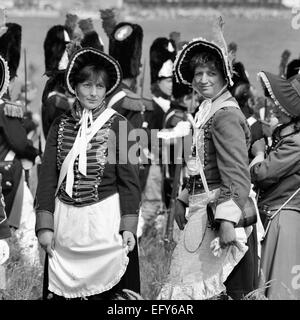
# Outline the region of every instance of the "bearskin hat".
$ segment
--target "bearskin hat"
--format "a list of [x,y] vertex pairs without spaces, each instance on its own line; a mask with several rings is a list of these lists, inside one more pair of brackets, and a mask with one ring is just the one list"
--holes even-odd
[[65,26],[68,33],[71,39],[73,39],[75,35],[75,32],[78,20],[79,19],[77,15],[76,14],[68,13],[66,15]]
[[62,25],[55,25],[48,30],[46,37],[44,41],[44,46],[45,68],[45,74],[49,76],[59,70],[59,63],[66,50],[66,45],[69,41],[69,39],[66,39],[66,36],[69,36],[66,27]]
[[140,72],[142,51],[143,31],[142,27],[139,25],[126,22],[120,22],[114,29],[110,37],[109,42],[109,54],[117,60],[121,66],[123,73],[123,78],[136,78]]
[[101,51],[104,51],[104,47],[102,39],[101,39],[96,31],[95,31],[92,19],[90,18],[86,18],[88,19],[83,19],[78,22],[79,26],[83,34],[83,38],[80,43],[82,47],[91,47],[97,49]]
[[173,83],[172,94],[175,100],[180,99],[187,95],[191,94],[192,93],[192,89],[190,86],[176,82],[175,77],[173,79]]
[[295,75],[299,73],[300,69],[300,59],[295,59],[290,62],[289,62],[287,66],[286,77],[288,79]]
[[80,43],[82,47],[91,47],[97,49],[101,51],[104,51],[104,47],[102,42],[97,32],[96,31],[92,31],[88,33],[84,35],[84,36]]
[[0,38],[0,53],[5,60],[7,61],[10,72],[10,79],[14,79],[17,74],[17,70],[19,65],[21,52],[22,27],[16,23],[6,23],[7,31]]
[[174,41],[163,37],[155,39],[150,48],[150,63],[151,85],[161,78],[172,77],[172,64],[175,59],[176,55],[176,47]]
[[100,15],[102,22],[102,28],[109,38],[110,37],[117,24],[117,20],[116,15],[117,15],[116,10],[115,8],[109,8],[107,9],[100,9]]

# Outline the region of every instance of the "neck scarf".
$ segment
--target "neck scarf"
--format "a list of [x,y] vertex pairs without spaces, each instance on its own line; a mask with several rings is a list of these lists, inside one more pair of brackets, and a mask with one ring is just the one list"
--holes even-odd
[[[82,175],[86,176],[87,172],[87,148],[88,144],[87,140],[88,136],[91,132],[91,129],[94,122],[95,117],[97,117],[105,110],[106,106],[104,99],[103,102],[96,108],[92,110],[84,109],[82,111],[82,107],[78,101],[75,103],[73,112],[77,119],[80,115],[79,123],[80,126],[77,135],[76,139],[74,143],[74,154],[79,154],[78,165],[78,170]],[[66,190],[68,194],[72,197],[72,189],[74,178],[73,168],[74,164],[69,166],[66,181]]]

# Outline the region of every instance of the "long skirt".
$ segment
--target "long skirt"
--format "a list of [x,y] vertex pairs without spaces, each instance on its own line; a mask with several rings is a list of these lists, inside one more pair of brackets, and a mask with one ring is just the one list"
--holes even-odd
[[[246,252],[250,250],[246,243],[251,243],[247,237],[251,231],[243,228],[236,228],[238,246],[232,245],[221,250],[220,255],[215,255],[212,249],[212,244],[218,239],[218,235],[217,231],[213,230],[209,224],[207,213],[207,204],[215,199],[218,190],[212,192],[210,199],[204,194],[192,195],[189,199],[189,210],[187,218],[188,221],[183,231],[179,231],[178,242],[173,252],[170,269],[167,279],[158,297],[160,299],[168,299],[173,300],[182,299],[187,300],[191,299],[202,300],[212,298],[226,291],[227,288],[226,281],[245,256],[247,262]],[[231,294],[238,292],[246,293],[252,285],[241,283],[235,283],[232,287]],[[252,270],[246,270],[242,266],[241,271],[256,272],[252,269],[253,263],[248,267]],[[239,276],[240,272],[239,270],[236,275]],[[228,285],[233,281],[231,278]],[[251,258],[252,254],[248,257]]]
[[291,300],[295,299],[300,300],[300,238],[299,234],[300,228],[300,211],[290,210],[282,210],[274,219],[271,223],[270,228],[265,239],[262,244],[261,278],[260,279],[262,283],[266,287],[265,294],[270,300]]
[[[84,207],[77,207],[66,205],[57,199],[54,217],[54,245],[53,256],[47,259],[48,265],[45,275],[44,282],[45,286],[44,291],[44,298],[50,298],[54,296],[58,296],[69,299],[78,298],[86,298],[103,294],[115,288],[121,289],[126,287],[129,281],[124,275],[127,269],[129,260],[127,249],[122,247],[122,237],[119,233],[120,219],[119,196],[115,194],[96,204]],[[128,271],[134,271],[136,276],[131,278],[135,284],[134,291],[139,290],[139,271],[137,266],[131,267]],[[134,263],[138,263],[137,258]]]

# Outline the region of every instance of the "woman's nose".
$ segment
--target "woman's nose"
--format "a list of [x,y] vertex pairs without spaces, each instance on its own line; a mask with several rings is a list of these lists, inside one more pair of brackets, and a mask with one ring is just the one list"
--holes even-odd
[[206,83],[207,81],[207,75],[204,73],[203,73],[200,78],[200,83]]
[[95,85],[94,84],[91,88],[91,92],[90,90],[91,95],[95,96],[97,91],[97,89]]

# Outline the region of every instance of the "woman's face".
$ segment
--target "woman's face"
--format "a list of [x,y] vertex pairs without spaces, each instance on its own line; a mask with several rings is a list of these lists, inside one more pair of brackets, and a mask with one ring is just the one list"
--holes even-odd
[[226,82],[221,71],[220,71],[210,64],[204,64],[196,67],[194,71],[193,85],[195,85],[198,90],[200,94],[206,98],[212,98],[216,96],[226,84]]
[[94,109],[100,105],[105,97],[106,91],[106,87],[102,78],[101,79],[101,76],[97,77],[92,77],[88,79],[83,82],[77,84],[76,89],[77,97],[81,104],[83,108],[85,108],[89,110],[93,110]]

